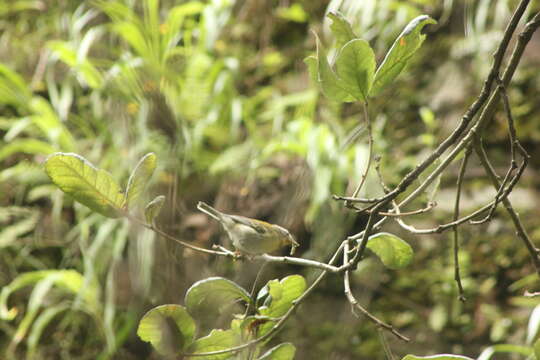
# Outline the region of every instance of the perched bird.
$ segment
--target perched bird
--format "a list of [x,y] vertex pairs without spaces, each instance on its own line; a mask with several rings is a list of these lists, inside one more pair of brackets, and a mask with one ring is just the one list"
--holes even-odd
[[197,208],[221,223],[236,249],[240,252],[255,255],[253,254],[271,253],[286,245],[291,245],[291,256],[294,252],[295,248],[299,246],[290,233],[285,228],[262,221],[241,216],[222,213],[204,202],[199,202]]

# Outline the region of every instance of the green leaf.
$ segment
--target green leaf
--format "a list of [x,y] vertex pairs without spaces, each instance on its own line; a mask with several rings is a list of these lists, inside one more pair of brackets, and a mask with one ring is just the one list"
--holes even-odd
[[317,81],[324,95],[331,100],[341,102],[351,102],[355,100],[353,96],[351,96],[346,88],[346,86],[337,76],[331,68],[328,62],[326,54],[318,38],[316,39],[317,46],[317,66],[318,74]]
[[0,148],[0,161],[1,161],[10,156],[17,153],[22,153],[36,155],[40,154],[44,155],[48,155],[58,150],[46,142],[35,139],[26,138],[24,139],[17,139],[10,142]]
[[[277,318],[282,316],[290,309],[293,304],[293,302],[303,294],[306,288],[306,281],[301,275],[292,275],[282,279],[281,281],[275,280],[270,280],[263,289],[259,292],[259,298],[266,292],[270,293],[266,300],[265,305],[258,308],[260,314],[272,318]],[[270,321],[265,323],[260,327],[259,336],[268,332],[274,325],[274,321]]]
[[500,344],[491,346],[482,351],[477,360],[490,360],[495,353],[503,353],[516,354],[525,356],[529,356],[534,352],[532,347],[517,345],[509,344]]
[[257,359],[260,360],[293,360],[295,355],[296,349],[294,345],[290,343],[283,343],[274,347]]
[[140,197],[148,183],[156,167],[156,155],[153,153],[149,153],[142,157],[130,176],[126,189],[126,202],[127,206],[134,204]]
[[154,308],[148,311],[143,317],[140,322],[137,330],[137,334],[143,341],[150,342],[155,349],[160,353],[166,355],[173,355],[189,347],[193,342],[195,334],[196,326],[194,321],[183,306],[172,304],[166,304]]
[[[229,330],[213,329],[208,336],[197,339],[190,348],[189,352],[194,354],[201,353],[223,350],[233,347],[239,343],[233,330]],[[222,359],[235,358],[236,355],[232,353],[225,353],[225,354],[206,356],[197,356],[196,359],[207,360],[217,360]]]
[[395,235],[388,233],[378,233],[369,237],[367,247],[377,255],[386,267],[393,269],[399,269],[407,266],[412,261],[413,255],[413,250],[409,244]]
[[540,358],[540,339],[538,339],[534,344],[533,349],[536,359],[537,360],[539,360]]
[[339,53],[336,63],[336,71],[338,76],[341,80],[349,93],[357,99],[366,101],[372,84],[376,65],[374,52],[367,41],[360,39],[354,39],[345,44]]
[[350,24],[341,13],[338,12],[334,13],[330,12],[327,16],[332,20],[332,25],[331,23],[330,28],[336,39],[336,47],[339,49],[343,47],[346,43],[358,37],[354,33]]
[[318,85],[318,61],[316,56],[310,55],[304,59],[304,63],[307,65],[310,78],[312,82]]
[[440,354],[436,355],[422,357],[413,355],[407,355],[401,360],[455,360],[474,360],[474,359],[467,357],[458,355],[444,354]]
[[108,172],[97,168],[81,156],[73,153],[56,153],[49,156],[45,162],[45,168],[47,175],[51,178],[52,182],[56,185],[64,192],[91,209],[105,216],[112,218],[116,218],[121,216],[125,200],[124,194]]
[[148,224],[153,224],[155,219],[159,214],[161,210],[165,200],[165,196],[161,195],[159,195],[146,205],[145,210],[145,217]]
[[395,41],[377,70],[373,86],[369,96],[376,96],[398,76],[414,53],[417,51],[425,39],[426,36],[421,33],[422,28],[428,24],[434,24],[437,22],[427,15],[421,15],[412,20],[405,28]]
[[87,282],[81,274],[73,270],[43,270],[24,273],[18,276],[9,284],[3,287],[0,293],[0,319],[11,320],[15,317],[18,312],[17,308],[8,309],[8,298],[14,292],[27,286],[38,284],[42,281],[50,282],[60,289],[64,290],[69,293],[79,296],[84,302],[89,311],[95,311],[99,305],[99,288],[93,284]]
[[185,304],[191,314],[199,314],[219,311],[223,308],[228,306],[240,299],[248,303],[251,301],[249,293],[237,284],[227,279],[219,277],[212,277],[198,281],[188,289],[185,298]]

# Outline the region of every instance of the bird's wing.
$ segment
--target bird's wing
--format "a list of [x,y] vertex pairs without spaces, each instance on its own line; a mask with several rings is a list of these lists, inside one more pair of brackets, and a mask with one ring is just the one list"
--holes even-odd
[[244,217],[242,216],[234,215],[230,215],[231,218],[236,222],[252,228],[259,233],[263,234],[267,232],[266,228],[255,221]]

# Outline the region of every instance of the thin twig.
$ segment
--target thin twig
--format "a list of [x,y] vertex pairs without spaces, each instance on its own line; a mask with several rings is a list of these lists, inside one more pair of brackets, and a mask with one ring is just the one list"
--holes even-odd
[[344,196],[332,195],[333,199],[339,201],[344,201],[352,203],[368,203],[366,204],[376,203],[380,202],[384,200],[384,197],[376,198],[364,198],[348,197]]
[[[371,166],[373,147],[373,138],[371,121],[369,115],[368,109],[368,105],[367,101],[363,103],[364,117],[366,122],[366,126],[368,139],[368,160],[366,166],[362,175],[361,176],[361,180],[355,191],[353,193],[352,198],[356,198],[364,185],[369,171]],[[347,205],[347,201],[345,204]]]
[[[540,275],[540,264],[539,249],[535,247],[535,246],[529,237],[517,213],[514,209],[510,201],[506,197],[502,199],[502,201],[505,208],[509,214],[513,222],[516,229],[517,236],[521,239],[529,252],[533,263],[538,274]],[[480,161],[492,183],[497,190],[500,186],[500,182],[485,152],[479,139],[477,139],[474,143],[475,150],[480,159]],[[523,158],[523,162],[518,171],[516,177],[521,175],[527,165],[529,156],[525,151]]]
[[436,202],[430,201],[425,208],[420,209],[412,211],[406,212],[394,213],[396,212],[378,212],[377,214],[382,216],[393,217],[401,217],[415,215],[422,214],[427,212],[433,209],[437,204]]
[[[399,203],[400,207],[405,206],[419,196],[472,140],[476,132],[486,124],[496,106],[496,93],[489,97],[492,84],[498,73],[504,53],[508,45],[508,41],[504,40],[500,45],[494,56],[495,60],[491,70],[477,99],[469,108],[454,131],[439,145],[437,149],[403,179],[394,190],[386,195],[382,201],[389,198],[394,199],[406,189],[425,169],[442,156],[445,151],[458,140],[483,105],[488,101],[476,123],[459,142],[447,157],[441,163],[424,181],[420,186]],[[540,13],[537,13],[532,20],[527,23],[524,30],[519,34],[518,39],[502,76],[503,83],[507,86],[513,76],[525,49],[533,34],[540,25]],[[511,37],[529,1],[522,0],[512,16],[511,20],[504,33],[504,39]],[[362,231],[347,238],[350,240],[359,240],[366,234]],[[384,217],[375,224],[380,227],[388,218]],[[540,274],[540,260],[537,267]]]
[[[392,200],[405,191],[418,177],[425,170],[438,159],[442,156],[444,152],[457,142],[466,130],[470,123],[478,112],[490,98],[491,90],[495,79],[497,79],[504,55],[514,32],[530,1],[531,0],[522,0],[518,5],[503,35],[503,38],[494,55],[494,61],[489,74],[478,97],[466,112],[455,129],[431,154],[404,177],[394,190],[388,193],[384,198],[386,200]],[[414,198],[427,187],[442,170],[447,167],[453,158],[458,155],[463,148],[471,139],[460,141],[454,152],[437,169],[433,174],[424,181],[424,183],[411,194],[408,199]],[[515,64],[511,60],[503,77],[503,81],[506,85],[513,74],[515,67],[508,72],[510,65],[516,65],[522,55],[522,51],[519,55],[515,51],[512,55],[512,59],[518,57]],[[520,41],[522,38],[523,32],[520,36]],[[527,38],[525,44],[529,41]]]
[[[384,329],[390,332],[397,337],[402,340],[407,342],[411,340],[403,335],[392,326],[382,321],[376,317],[359,304],[357,300],[352,293],[350,286],[350,271],[346,269],[344,276],[344,291],[347,298],[353,308],[358,310],[372,322],[379,327]],[[346,264],[349,262],[348,254],[349,252],[349,243],[345,242],[344,246],[343,257],[343,263]]]
[[[454,224],[453,228],[453,249],[454,271],[454,279],[457,283],[459,294],[459,301],[465,302],[464,290],[462,285],[460,272],[459,251],[459,235],[458,226]],[[468,146],[461,164],[458,176],[457,183],[456,196],[454,208],[454,213],[453,220],[455,221],[459,219],[460,206],[461,194],[462,185],[469,158],[470,157],[472,148]]]
[[[470,214],[459,219],[446,224],[442,224],[432,228],[422,229],[418,229],[413,226],[406,224],[401,218],[396,218],[396,220],[400,226],[411,233],[423,235],[424,234],[428,234],[441,233],[456,226],[460,225],[471,220],[489,210],[493,207],[495,200],[494,200],[479,209]],[[500,200],[505,199],[511,192],[519,180],[523,171],[524,171],[525,165],[526,164],[522,163],[517,172],[510,182],[508,186],[501,195]],[[399,213],[399,207],[394,207],[396,213]]]

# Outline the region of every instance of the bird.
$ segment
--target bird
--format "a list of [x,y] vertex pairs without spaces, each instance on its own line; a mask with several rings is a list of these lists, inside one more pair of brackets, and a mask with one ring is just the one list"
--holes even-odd
[[197,203],[197,208],[219,222],[227,233],[237,251],[250,255],[257,255],[274,252],[284,246],[291,245],[291,250],[290,254],[293,255],[295,248],[299,245],[288,230],[278,225],[267,223],[267,222],[238,215],[230,215],[224,213],[201,201]]

